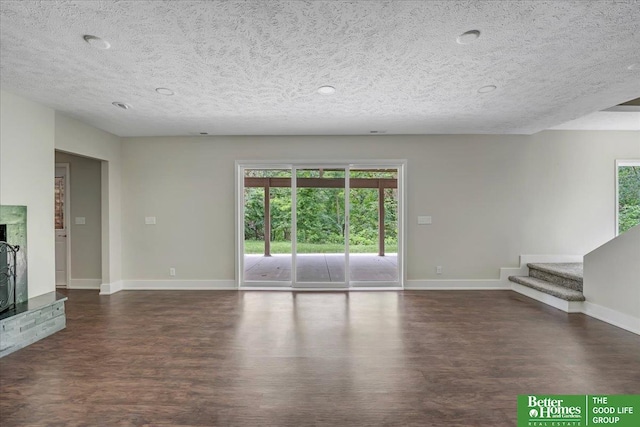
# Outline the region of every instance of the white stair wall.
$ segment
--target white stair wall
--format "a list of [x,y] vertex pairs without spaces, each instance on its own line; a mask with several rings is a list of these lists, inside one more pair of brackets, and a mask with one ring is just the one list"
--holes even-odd
[[591,252],[585,256],[583,290],[586,299],[585,308],[585,313],[604,321],[611,323],[640,335],[640,224],[620,235]]
[[[568,313],[582,313],[631,332],[640,335],[640,269],[640,225],[626,233],[633,231],[622,243],[612,243],[618,237],[585,256],[577,255],[520,255],[520,267],[500,268],[500,281],[508,283],[513,291]],[[548,263],[583,262],[584,258],[584,294],[587,301],[581,302],[566,301],[508,280],[508,276],[525,276],[529,274],[528,263]],[[617,256],[630,257],[632,261],[622,268],[618,268]],[[606,247],[610,244],[621,247],[614,249],[602,249],[606,251],[612,251],[612,254],[597,255],[601,248]],[[606,269],[616,268],[615,278],[612,283],[611,276],[607,276]],[[621,311],[618,304],[630,304],[631,312]],[[601,300],[601,296],[614,297],[612,301],[605,302]],[[623,251],[622,255],[613,255],[614,252]],[[610,255],[614,259],[606,259]]]

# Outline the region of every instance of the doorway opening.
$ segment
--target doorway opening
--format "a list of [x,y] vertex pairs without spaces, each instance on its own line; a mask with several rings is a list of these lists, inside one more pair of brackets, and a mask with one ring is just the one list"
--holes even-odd
[[55,150],[54,198],[55,252],[56,288],[99,290],[102,283],[103,270],[102,247],[103,242],[102,181],[102,161],[95,159]]
[[69,178],[70,176],[68,163],[55,163],[54,191],[54,214],[55,236],[55,283],[57,288],[67,288],[69,284],[70,261],[69,228],[69,207],[70,189]]
[[370,161],[345,164],[326,162],[319,164],[306,164],[302,162],[279,164],[238,162],[238,231],[237,273],[241,287],[312,288],[401,287],[403,280],[402,246],[403,240],[403,178],[405,171],[405,161]]

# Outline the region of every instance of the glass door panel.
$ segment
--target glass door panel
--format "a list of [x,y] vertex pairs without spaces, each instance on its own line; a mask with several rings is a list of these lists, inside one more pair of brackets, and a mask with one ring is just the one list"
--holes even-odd
[[296,180],[296,209],[295,213],[296,231],[295,284],[299,286],[329,286],[342,287],[346,286],[346,252],[347,220],[345,207],[348,203],[345,197],[345,168],[295,168]]
[[349,173],[350,179],[349,186],[350,190],[349,235],[349,275],[352,282],[364,285],[395,285],[399,283],[398,264],[398,170],[394,168],[367,168],[353,167]]
[[291,170],[283,169],[244,169],[244,235],[243,276],[248,285],[287,286],[291,284],[292,247],[291,208]]

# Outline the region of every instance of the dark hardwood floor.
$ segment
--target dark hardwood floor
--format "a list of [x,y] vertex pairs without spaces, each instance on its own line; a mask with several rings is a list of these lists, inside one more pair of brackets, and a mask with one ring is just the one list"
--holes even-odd
[[433,291],[325,293],[255,292],[123,292],[102,298],[94,291],[68,291],[67,329],[0,360],[0,426],[13,426],[417,426],[516,426],[516,395],[521,394],[640,394],[640,337],[581,314],[567,314],[509,291]]

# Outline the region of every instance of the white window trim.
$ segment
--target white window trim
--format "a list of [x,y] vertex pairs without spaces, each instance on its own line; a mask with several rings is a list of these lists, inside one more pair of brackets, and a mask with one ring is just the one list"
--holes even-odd
[[615,236],[619,236],[619,172],[619,167],[632,166],[636,166],[640,167],[640,159],[617,159],[615,162],[615,225]]

